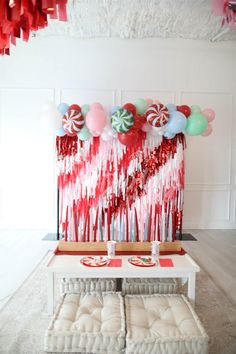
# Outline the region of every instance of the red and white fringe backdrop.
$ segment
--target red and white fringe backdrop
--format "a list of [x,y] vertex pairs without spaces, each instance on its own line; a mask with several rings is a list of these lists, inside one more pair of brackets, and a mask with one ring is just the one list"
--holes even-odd
[[129,147],[123,146],[116,138],[106,143],[98,137],[94,137],[89,141],[81,142],[76,136],[72,137],[66,136],[58,137],[56,142],[57,150],[58,183],[60,195],[60,220],[61,230],[66,241],[81,241],[85,242],[115,240],[120,241],[150,241],[154,240],[167,241],[175,241],[176,231],[182,228],[183,197],[184,185],[184,158],[185,138],[183,134],[179,134],[173,139],[162,139],[162,137],[147,137],[144,133],[137,146]]

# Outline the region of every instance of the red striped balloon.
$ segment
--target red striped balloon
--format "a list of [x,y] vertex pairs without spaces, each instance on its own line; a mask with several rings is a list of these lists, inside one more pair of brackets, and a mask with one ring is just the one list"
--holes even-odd
[[84,123],[84,119],[82,113],[77,110],[71,109],[63,116],[63,121],[62,119],[63,125],[63,127],[67,135],[71,136],[75,136],[83,127],[85,122]]
[[161,127],[168,123],[169,117],[169,113],[167,107],[160,103],[158,104],[154,104],[148,107],[148,108],[146,111],[146,117],[149,124],[155,127]]

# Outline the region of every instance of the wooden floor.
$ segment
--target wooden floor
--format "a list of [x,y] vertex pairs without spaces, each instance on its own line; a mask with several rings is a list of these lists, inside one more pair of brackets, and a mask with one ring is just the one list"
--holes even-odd
[[191,233],[198,241],[183,241],[183,247],[197,262],[200,266],[206,270],[213,280],[228,296],[236,305],[236,230],[185,230]]
[[[0,309],[8,299],[27,277],[42,259],[49,249],[53,249],[56,243],[52,241],[41,241],[45,235],[45,231],[8,231],[0,230]],[[196,260],[198,264],[208,272],[214,281],[228,296],[236,305],[236,230],[184,230],[191,233],[196,237],[197,241],[183,241],[183,246],[190,255]]]

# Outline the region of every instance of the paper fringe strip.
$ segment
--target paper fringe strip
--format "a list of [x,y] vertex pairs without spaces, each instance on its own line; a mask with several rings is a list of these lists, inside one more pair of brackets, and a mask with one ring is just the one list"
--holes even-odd
[[66,22],[67,16],[66,8],[67,0],[43,0],[39,1],[33,0],[0,0],[0,55],[10,54],[10,43],[14,45],[16,44],[16,38],[23,38],[24,42],[29,40],[30,31],[36,31],[39,29],[45,28],[48,24],[48,14],[53,19],[58,19]]
[[66,241],[76,241],[89,242],[113,240],[120,241],[150,241],[154,240],[167,241],[175,241],[176,231],[182,229],[183,194],[184,188],[184,157],[185,139],[183,134],[179,134],[174,138],[169,140],[151,136],[147,139],[140,139],[139,145],[131,148],[127,148],[115,139],[105,142],[98,138],[83,142],[76,137],[57,137],[57,151],[58,183],[60,195],[60,223],[63,235]]

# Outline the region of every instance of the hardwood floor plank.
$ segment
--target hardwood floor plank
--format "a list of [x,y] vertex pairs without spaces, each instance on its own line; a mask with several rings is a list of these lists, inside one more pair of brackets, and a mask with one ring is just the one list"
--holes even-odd
[[197,241],[183,241],[183,246],[188,253],[195,259],[197,263],[207,271],[215,283],[227,294],[231,301],[233,301],[236,305],[236,278],[235,274],[236,264],[236,230],[186,230],[199,240]]

